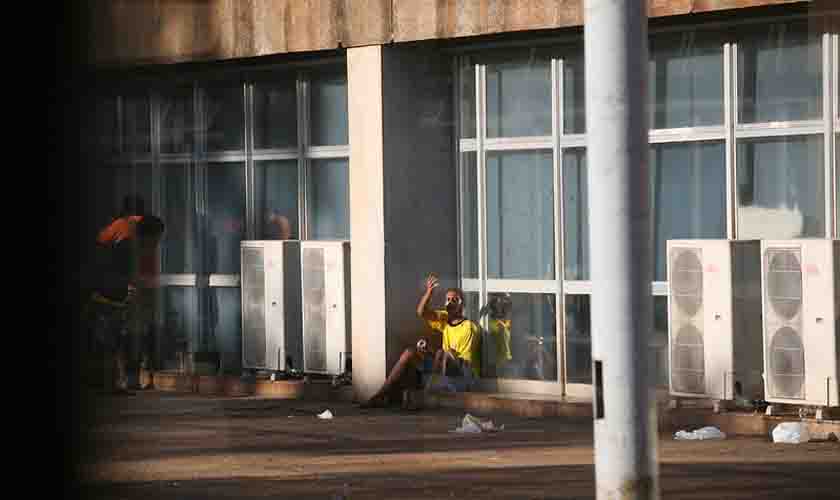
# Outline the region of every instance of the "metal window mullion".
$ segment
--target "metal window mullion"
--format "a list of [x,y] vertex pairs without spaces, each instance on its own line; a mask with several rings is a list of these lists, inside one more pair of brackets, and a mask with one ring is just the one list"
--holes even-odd
[[245,150],[245,180],[246,236],[247,239],[256,239],[257,235],[256,198],[256,184],[255,167],[253,157],[254,133],[254,112],[253,93],[254,87],[252,83],[243,83],[244,110]]
[[561,392],[565,394],[566,373],[565,368],[566,359],[564,318],[565,304],[562,284],[564,277],[565,262],[564,243],[563,176],[562,150],[560,144],[560,136],[564,133],[563,84],[563,59],[551,59],[551,77],[552,81],[551,90],[552,142],[554,195],[554,206],[555,280],[557,288],[555,292],[555,348],[557,368],[557,381],[561,386]]
[[832,34],[824,33],[822,38],[823,78],[823,115],[824,137],[824,205],[825,224],[824,237],[831,238],[833,233],[832,228],[834,220],[834,205],[833,200],[835,183],[832,174],[833,170],[834,146],[834,118],[833,114],[835,97],[833,93],[833,53]]
[[[476,141],[477,197],[478,255],[478,266],[480,286],[479,291],[479,304],[484,304],[487,300],[487,276],[488,272],[487,257],[488,248],[487,243],[487,225],[486,216],[487,212],[486,187],[486,162],[484,144],[486,132],[486,80],[486,65],[476,65]],[[486,318],[482,318],[481,322],[484,327],[488,327]]]
[[[832,107],[832,115],[831,119],[834,126],[834,132],[836,133],[838,129],[838,113],[840,110],[840,96],[837,95],[840,90],[840,34],[831,34],[832,44],[832,55],[831,59],[832,67],[832,85],[831,89]],[[834,198],[832,208],[834,217],[833,217],[834,239],[840,239],[840,212],[837,211],[837,198],[840,197],[840,186],[837,180],[840,175],[838,171],[836,158],[837,150],[835,137],[831,137],[830,140],[832,147],[832,169],[831,186],[830,190],[833,194]]]
[[736,76],[737,70],[737,48],[736,44],[725,43],[723,47],[724,53],[724,108],[725,142],[726,194],[726,233],[728,239],[734,239],[738,236],[737,219],[738,202],[737,195],[737,158],[735,132],[735,127],[737,120],[737,80]]
[[297,79],[297,120],[298,142],[297,158],[298,164],[298,198],[299,220],[299,240],[309,239],[308,206],[308,174],[306,154],[309,136],[309,120],[308,83],[304,72],[299,72]]

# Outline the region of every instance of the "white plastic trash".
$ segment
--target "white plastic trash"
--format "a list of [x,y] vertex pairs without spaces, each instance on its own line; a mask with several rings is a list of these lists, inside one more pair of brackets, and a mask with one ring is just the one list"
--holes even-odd
[[775,443],[779,443],[798,444],[810,441],[810,435],[807,427],[808,426],[801,422],[785,422],[777,425],[772,431],[772,441]]
[[715,427],[711,426],[707,426],[693,431],[686,431],[682,430],[675,433],[675,439],[680,440],[700,440],[721,439],[725,439],[727,435]]
[[328,409],[316,416],[320,419],[331,419],[334,417],[333,416],[332,412]]
[[483,421],[467,413],[463,418],[461,426],[452,431],[456,433],[471,433],[494,432],[500,431],[504,429],[504,425],[498,427],[490,420]]

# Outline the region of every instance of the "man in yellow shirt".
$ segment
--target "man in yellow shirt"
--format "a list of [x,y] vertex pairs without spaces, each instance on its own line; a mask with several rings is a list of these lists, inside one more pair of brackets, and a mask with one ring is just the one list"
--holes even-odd
[[[481,332],[477,325],[464,317],[464,293],[458,288],[447,289],[445,310],[432,310],[428,308],[428,303],[434,291],[439,285],[438,277],[431,273],[426,281],[426,290],[419,300],[416,312],[432,329],[442,333],[442,347],[434,355],[432,371],[448,375],[470,378],[478,377],[480,372]],[[400,379],[409,367],[421,366],[428,353],[428,342],[422,338],[415,348],[406,349],[388,375],[382,387],[362,406],[367,407],[384,405],[385,396]]]

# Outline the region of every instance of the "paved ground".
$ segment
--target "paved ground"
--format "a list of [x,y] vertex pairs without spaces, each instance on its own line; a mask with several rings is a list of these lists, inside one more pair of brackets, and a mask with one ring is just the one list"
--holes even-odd
[[[146,500],[228,498],[360,499],[365,498],[433,499],[438,498],[594,498],[594,478],[591,419],[489,417],[506,428],[497,434],[461,435],[450,432],[459,424],[464,412],[452,410],[431,410],[410,413],[393,410],[361,410],[351,404],[252,399],[219,399],[151,392],[132,397],[102,398],[90,402],[96,421],[86,441],[92,445],[83,457],[84,497]],[[687,499],[794,499],[840,498],[840,445],[836,442],[776,445],[763,438],[736,438],[715,442],[678,442],[663,434],[659,442],[662,498]],[[314,415],[329,407],[336,417],[332,420],[320,420]]]

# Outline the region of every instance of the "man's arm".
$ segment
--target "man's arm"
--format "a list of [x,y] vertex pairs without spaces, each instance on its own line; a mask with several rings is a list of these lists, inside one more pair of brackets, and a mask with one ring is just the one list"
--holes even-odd
[[437,316],[428,307],[428,303],[435,288],[439,286],[439,280],[434,274],[430,274],[426,281],[426,290],[419,300],[416,311],[418,316],[419,317],[427,321],[433,321],[437,319]]

